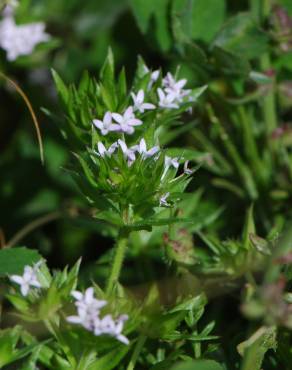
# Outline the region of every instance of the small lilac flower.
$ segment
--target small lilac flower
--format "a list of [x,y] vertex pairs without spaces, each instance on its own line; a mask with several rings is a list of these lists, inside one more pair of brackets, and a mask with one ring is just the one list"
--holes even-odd
[[[151,71],[150,80],[148,84],[147,89],[150,90],[155,82],[158,80],[160,73],[160,71],[158,70],[156,70],[152,72]],[[150,70],[149,69],[145,64],[144,67],[145,74],[150,73]]]
[[129,340],[121,333],[123,329],[125,321],[129,320],[127,315],[121,315],[115,322],[116,325],[115,326],[114,332],[112,334],[116,339],[123,343],[127,345],[129,344]]
[[20,285],[20,290],[22,295],[26,297],[29,292],[31,287],[41,288],[42,287],[37,277],[37,272],[39,267],[42,262],[42,261],[37,262],[33,267],[27,266],[24,267],[24,272],[22,276],[16,275],[12,275],[9,277],[11,281],[16,283],[16,284]]
[[112,315],[108,314],[101,318],[100,315],[100,310],[108,303],[105,301],[96,299],[94,296],[94,291],[93,287],[89,287],[84,294],[78,291],[74,291],[70,294],[76,299],[75,305],[77,309],[77,316],[70,316],[66,318],[67,322],[74,324],[78,324],[82,326],[97,336],[105,334],[113,337],[125,344],[129,344],[129,341],[122,333],[125,321],[128,319],[128,315],[122,315],[116,319],[113,319]]
[[172,75],[169,71],[163,79],[163,85],[165,88],[169,88],[173,90],[180,90],[184,87],[187,82],[187,80],[186,79],[182,79],[178,81],[176,81],[173,75]]
[[176,81],[172,74],[168,72],[166,76],[163,80],[163,85],[167,94],[172,94],[170,95],[174,97],[174,101],[178,102],[178,103],[182,102],[183,98],[190,94],[192,90],[187,90],[183,88],[187,82],[187,79],[183,79]]
[[104,116],[102,121],[97,119],[94,119],[92,123],[93,123],[95,127],[96,127],[100,130],[102,135],[106,135],[110,132],[119,130],[119,125],[115,124],[112,123],[112,115],[110,112],[106,112]]
[[184,164],[184,173],[187,175],[192,175],[194,172],[194,170],[188,168],[189,161],[187,160]]
[[155,146],[148,150],[147,149],[146,143],[144,138],[142,138],[139,143],[139,144],[132,147],[131,146],[131,150],[138,152],[142,157],[143,158],[147,158],[151,157],[157,153],[160,149],[159,146]]
[[161,178],[162,179],[164,178],[170,167],[175,167],[173,168],[178,169],[179,165],[178,158],[172,158],[168,156],[165,156],[165,166],[164,171]]
[[160,88],[158,88],[157,93],[158,93],[159,101],[159,107],[164,108],[172,109],[176,109],[179,108],[178,104],[175,103],[175,94],[173,93],[167,93],[167,94]]
[[4,13],[4,17],[0,24],[0,47],[6,51],[8,61],[15,61],[19,56],[26,55],[30,55],[33,51],[36,46],[40,43],[48,41],[50,37],[45,31],[45,24],[42,22],[33,23],[21,25],[16,25],[13,15],[13,9],[8,7]]
[[119,125],[119,131],[129,134],[133,134],[135,130],[133,126],[137,126],[142,124],[142,121],[136,118],[133,112],[133,107],[131,106],[126,109],[126,110],[123,115],[122,115],[118,113],[112,113],[112,116],[114,119]]
[[165,167],[168,168],[172,166],[176,169],[178,169],[179,165],[178,159],[177,157],[173,158],[169,157],[170,156],[165,156]]
[[68,316],[66,319],[68,322],[81,325],[88,330],[94,330],[95,324],[101,309],[108,303],[103,300],[97,300],[94,296],[94,287],[90,287],[86,289],[84,294],[78,291],[74,291],[70,294],[76,299],[75,306],[76,306],[78,315],[72,316]]
[[97,145],[98,149],[98,153],[97,154],[101,156],[103,159],[105,156],[112,157],[110,156],[114,153],[118,146],[118,144],[117,142],[113,143],[107,150],[106,148],[102,142],[98,142]]
[[128,162],[128,166],[132,166],[131,165],[135,160],[136,158],[134,150],[131,150],[133,149],[127,147],[127,145],[123,140],[119,139],[118,142],[119,146],[120,146],[126,160],[127,158]]
[[155,109],[155,105],[154,105],[150,103],[144,103],[144,101],[145,95],[143,90],[141,88],[136,95],[132,92],[131,94],[133,101],[134,105],[133,109],[134,111],[138,110],[140,113],[144,113],[145,110],[150,110]]
[[77,307],[92,306],[96,309],[98,310],[105,306],[107,304],[106,301],[102,300],[97,300],[94,296],[94,287],[90,287],[86,289],[84,293],[83,293],[79,291],[72,291],[71,295],[76,299],[75,303]]
[[126,315],[122,315],[116,320],[114,320],[112,316],[108,314],[101,319],[97,320],[96,323],[94,330],[94,334],[97,336],[105,334],[108,335],[115,337],[118,340],[125,344],[129,344],[129,340],[123,335],[121,333],[123,329],[124,323],[128,318],[128,316]]
[[168,191],[167,193],[161,196],[159,201],[159,205],[161,206],[165,206],[166,207],[171,205],[167,202],[167,198],[168,198],[170,194]]
[[18,1],[14,0],[10,0],[12,1],[9,1],[9,5],[8,3],[4,8],[2,12],[3,16],[6,17],[13,16],[15,11],[15,8],[17,8],[19,4]]

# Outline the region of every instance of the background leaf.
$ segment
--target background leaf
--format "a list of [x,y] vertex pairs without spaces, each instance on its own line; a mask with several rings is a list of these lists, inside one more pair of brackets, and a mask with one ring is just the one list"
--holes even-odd
[[268,50],[268,42],[269,40],[267,36],[254,22],[249,13],[240,13],[230,19],[219,32],[214,41],[213,45],[220,47],[227,51],[243,56],[248,59],[256,58]]
[[37,262],[42,258],[39,253],[35,250],[31,250],[24,247],[16,247],[18,248],[4,249],[0,250],[0,276],[3,276],[7,274],[11,275],[12,274],[22,274],[23,272],[24,266],[33,264]]

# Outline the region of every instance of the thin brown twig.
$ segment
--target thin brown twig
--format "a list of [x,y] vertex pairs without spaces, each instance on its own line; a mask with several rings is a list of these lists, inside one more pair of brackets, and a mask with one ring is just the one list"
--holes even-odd
[[31,115],[36,131],[38,141],[39,145],[40,155],[42,164],[44,164],[44,154],[42,138],[40,128],[36,115],[30,102],[29,99],[25,93],[16,82],[1,72],[0,71],[0,76],[2,77],[12,85],[20,95],[24,101]]
[[6,244],[5,241],[5,236],[4,232],[2,228],[0,228],[0,249],[2,249],[5,245]]
[[31,222],[18,231],[4,246],[5,248],[9,248],[14,246],[28,234],[39,227],[44,225],[57,219],[61,217],[64,214],[60,211],[55,211],[39,218]]

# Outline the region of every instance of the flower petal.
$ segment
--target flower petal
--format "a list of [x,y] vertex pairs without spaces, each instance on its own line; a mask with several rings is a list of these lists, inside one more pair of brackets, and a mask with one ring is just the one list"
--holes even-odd
[[122,115],[121,115],[117,113],[112,113],[112,116],[115,121],[121,124],[124,120]]
[[10,280],[20,285],[22,285],[24,282],[24,280],[22,276],[14,275],[13,275],[9,277]]
[[95,125],[93,126],[95,126],[99,129],[101,130],[104,126],[102,121],[95,119],[91,122]]

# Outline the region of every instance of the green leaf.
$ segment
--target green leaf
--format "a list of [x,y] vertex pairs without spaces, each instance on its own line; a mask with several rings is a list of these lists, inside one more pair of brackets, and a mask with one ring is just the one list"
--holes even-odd
[[258,84],[269,84],[273,83],[273,78],[268,76],[268,75],[261,73],[257,71],[251,71],[249,75],[249,77],[250,79]]
[[257,58],[258,57],[268,50],[268,45],[269,39],[263,31],[257,27],[249,13],[241,13],[231,18],[220,31],[214,41],[213,45],[221,48],[229,52],[239,55],[244,58],[249,59]]
[[20,349],[16,348],[19,341],[21,337],[24,333],[24,329],[20,326],[16,326],[13,328],[6,329],[0,331],[0,368],[4,367],[3,366],[11,363],[25,357],[42,344],[34,343],[27,346],[25,346]]
[[39,255],[38,251],[25,248],[26,247],[15,247],[17,248],[4,249],[0,250],[0,276],[10,275],[15,274],[22,274],[25,266],[30,264],[30,266],[39,261],[42,257]]
[[192,361],[182,362],[178,364],[171,368],[171,370],[223,370],[223,367],[218,363],[212,360],[196,360]]
[[21,327],[17,326],[12,329],[8,329],[2,330],[0,332],[0,368],[9,363],[13,360],[15,352],[15,348],[19,339],[20,335]]
[[171,37],[170,33],[168,29],[168,8],[169,0],[130,0],[130,5],[139,27],[143,33],[150,31],[154,31],[156,38],[161,49],[165,51],[171,47]]
[[252,245],[257,251],[258,252],[264,255],[269,256],[271,255],[271,250],[268,241],[260,237],[253,233],[250,233],[249,236],[250,241]]
[[63,81],[58,74],[53,68],[51,71],[57,90],[59,96],[65,107],[68,102],[69,98],[69,93],[67,88]]
[[191,41],[192,27],[192,20],[193,0],[173,0],[172,5],[172,26],[174,37],[179,44],[188,43]]
[[292,4],[291,0],[278,0],[279,4],[280,4],[285,7],[291,17],[292,15]]
[[170,149],[166,149],[166,154],[169,156],[174,157],[183,158],[183,160],[189,160],[201,162],[206,156],[208,153],[201,152],[190,148],[168,148]]
[[177,358],[178,357],[177,354],[178,351],[172,351],[172,352],[169,357],[165,360],[161,361],[157,363],[152,367],[151,366],[150,370],[169,370],[170,366],[172,365]]
[[177,305],[172,309],[168,312],[171,313],[182,311],[192,311],[197,309],[201,309],[201,307],[204,307],[207,303],[207,299],[204,293],[199,295],[193,298],[187,300]]
[[108,370],[115,369],[116,367],[127,353],[130,349],[130,346],[121,345],[116,347],[116,348],[105,355],[101,357],[91,365],[88,368],[88,370]]
[[239,344],[238,349],[239,353],[244,356],[243,363],[241,369],[243,370],[247,370],[251,369],[256,370],[261,370],[264,357],[266,353],[269,349],[276,349],[277,345],[276,334],[277,336],[277,331],[275,327],[262,327],[254,333],[248,340]]
[[195,221],[191,218],[185,218],[171,217],[171,218],[151,219],[147,219],[140,222],[137,222],[130,225],[126,225],[127,230],[149,230],[149,227],[154,226],[158,226],[169,225],[177,223],[192,223]]
[[117,89],[117,93],[118,95],[119,101],[122,101],[126,99],[127,93],[127,86],[125,69],[123,68],[120,73],[118,79]]
[[243,245],[246,250],[248,250],[250,246],[250,235],[256,233],[254,220],[253,213],[253,205],[251,205],[248,209],[246,213],[246,218],[244,226],[243,234],[242,239],[243,237]]
[[247,78],[250,72],[250,66],[248,60],[245,58],[240,57],[240,56],[221,47],[215,46],[213,50],[213,54],[215,61],[216,67],[220,69],[224,74],[228,75],[245,77]]
[[193,3],[191,15],[192,19],[192,25],[191,34],[194,39],[202,40],[208,43],[213,40],[213,39],[223,23],[225,18],[226,8],[225,0],[193,0],[192,3]]

